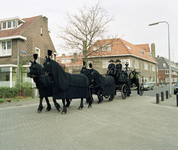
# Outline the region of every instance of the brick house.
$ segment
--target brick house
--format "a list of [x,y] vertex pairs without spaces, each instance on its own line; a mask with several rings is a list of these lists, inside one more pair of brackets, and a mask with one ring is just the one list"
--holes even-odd
[[[56,59],[56,51],[53,44],[49,34],[48,25],[48,18],[42,15],[38,16],[27,18],[22,19],[18,17],[9,18],[5,19],[0,19],[0,86],[3,86],[14,87],[17,77],[17,69],[19,64],[26,68],[24,72],[28,72],[27,71],[30,65],[29,61],[34,59],[32,57],[33,53],[38,53],[39,58],[37,59],[38,63],[43,64],[44,60],[45,60],[45,56],[47,56],[47,50],[49,49],[53,51],[53,59]],[[31,79],[27,77],[27,73],[24,73],[23,76],[25,81],[31,82]]]
[[[158,75],[159,79],[158,83],[161,83],[159,82],[163,81],[163,84],[169,84],[169,60],[163,57],[161,57],[158,56],[157,55],[156,60],[158,63]],[[171,83],[176,84],[174,83],[178,82],[178,68],[177,64],[171,61]]]
[[157,63],[154,58],[155,56],[155,48],[154,44],[151,45],[152,49],[152,52],[150,52],[150,49],[148,44],[146,44],[134,45],[126,41],[119,38],[117,39],[112,39],[100,40],[96,41],[90,49],[88,52],[92,54],[88,57],[88,64],[90,61],[93,65],[93,68],[97,70],[102,74],[104,74],[107,72],[107,68],[109,64],[109,60],[113,59],[115,62],[117,59],[121,60],[123,70],[125,67],[125,63],[128,62],[131,69],[131,70],[136,69],[136,71],[140,71],[141,73],[140,82],[148,81],[152,82],[157,83],[158,72],[157,69]]
[[72,74],[76,74],[80,73],[81,67],[82,69],[83,62],[82,55],[77,55],[77,53],[73,53],[75,54],[67,56],[64,54],[61,55],[63,56],[58,56],[56,57],[56,61],[61,65],[65,65],[65,71],[70,73]]

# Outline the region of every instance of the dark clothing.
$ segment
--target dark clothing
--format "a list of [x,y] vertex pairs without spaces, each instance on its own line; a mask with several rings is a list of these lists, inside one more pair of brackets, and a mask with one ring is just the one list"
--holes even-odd
[[109,63],[108,68],[107,74],[115,74],[115,64],[110,64]]
[[122,64],[116,64],[116,71],[121,71],[122,69]]
[[109,64],[108,67],[109,71],[111,69],[115,69],[115,64]]

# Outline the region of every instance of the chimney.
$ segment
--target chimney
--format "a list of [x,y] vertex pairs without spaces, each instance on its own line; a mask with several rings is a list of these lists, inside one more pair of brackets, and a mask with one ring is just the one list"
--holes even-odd
[[43,16],[44,21],[46,24],[47,30],[48,28],[48,18],[45,16]]
[[151,45],[151,50],[152,56],[155,60],[155,44],[153,42]]
[[76,61],[78,60],[77,57],[77,53],[74,53],[73,57],[75,58],[72,60]]
[[65,57],[65,54],[62,54],[62,57]]

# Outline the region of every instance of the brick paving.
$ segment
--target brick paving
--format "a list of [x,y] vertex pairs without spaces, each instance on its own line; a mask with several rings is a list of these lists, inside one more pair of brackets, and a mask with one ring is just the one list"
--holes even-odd
[[[120,94],[117,94],[113,102],[108,102],[105,99],[102,104],[97,104],[96,96],[92,108],[87,108],[87,104],[82,110],[78,110],[80,100],[78,99],[72,101],[71,105],[68,109],[67,114],[63,115],[55,109],[53,102],[50,97],[50,102],[52,106],[52,110],[46,113],[45,108],[41,113],[37,113],[38,103],[38,98],[25,100],[17,102],[5,103],[0,103],[0,150],[100,150],[174,150],[178,150],[178,108],[176,104],[176,97],[174,94],[171,98],[167,99],[163,102],[160,101],[160,104],[156,104],[156,97],[138,96],[131,96],[124,100],[121,99]],[[58,103],[62,106],[62,101],[58,99]],[[46,106],[45,101],[42,103]]]

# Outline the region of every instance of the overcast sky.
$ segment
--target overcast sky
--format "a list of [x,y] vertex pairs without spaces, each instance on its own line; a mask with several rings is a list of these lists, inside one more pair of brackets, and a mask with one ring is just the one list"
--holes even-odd
[[[116,34],[124,40],[133,44],[148,44],[155,43],[156,51],[156,55],[162,56],[168,58],[168,27],[166,23],[161,23],[157,25],[153,26],[149,26],[149,24],[161,21],[167,21],[170,26],[170,40],[171,60],[178,63],[178,0],[100,0],[100,4],[101,4],[106,11],[107,11],[109,16],[114,16],[114,21],[110,22],[109,34],[114,36]],[[47,16],[48,20],[49,29],[52,30],[50,34],[55,47],[59,55],[66,52],[57,46],[60,41],[61,40],[56,37],[56,33],[58,33],[58,26],[65,24],[66,12],[73,13],[77,13],[77,8],[81,8],[85,5],[88,6],[92,6],[96,5],[99,1],[95,0],[27,0],[6,0],[2,3],[0,10],[0,19],[8,18],[17,16],[21,18],[26,18],[40,15]]]

